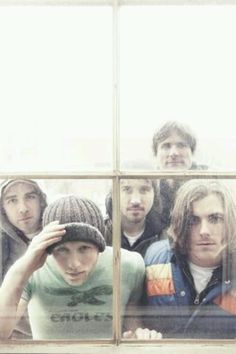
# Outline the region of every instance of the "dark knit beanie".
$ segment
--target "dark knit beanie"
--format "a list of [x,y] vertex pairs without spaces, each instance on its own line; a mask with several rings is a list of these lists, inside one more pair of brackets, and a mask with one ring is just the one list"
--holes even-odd
[[105,248],[105,241],[103,236],[105,231],[102,213],[93,201],[73,195],[69,195],[61,198],[48,205],[43,214],[43,227],[51,222],[58,220],[60,224],[69,224],[65,226],[66,232],[61,241],[49,246],[47,250],[50,254],[54,247],[60,244],[71,241],[79,241],[90,242],[96,245],[101,253]]

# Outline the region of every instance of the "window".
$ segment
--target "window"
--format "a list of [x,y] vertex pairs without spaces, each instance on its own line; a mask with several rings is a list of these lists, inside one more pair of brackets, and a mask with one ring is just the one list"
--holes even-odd
[[[0,144],[0,178],[25,177],[35,179],[47,193],[49,202],[60,196],[75,193],[95,200],[105,216],[105,197],[112,189],[113,201],[113,233],[119,236],[121,223],[120,204],[121,200],[120,185],[127,180],[143,181],[148,179],[159,182],[171,177],[174,181],[203,178],[222,179],[233,191],[235,187],[235,158],[236,146],[234,134],[235,105],[234,100],[236,70],[235,66],[236,56],[234,41],[236,10],[235,2],[209,1],[205,3],[192,0],[187,1],[85,0],[27,0],[17,1],[0,1],[0,43],[1,47],[0,68],[1,123]],[[0,352],[11,353],[20,351],[23,344],[24,352],[33,353],[53,352],[64,353],[94,353],[99,351],[124,353],[143,352],[145,346],[150,353],[156,352],[157,346],[166,353],[179,349],[181,353],[191,346],[200,353],[226,351],[231,354],[235,349],[235,340],[206,341],[166,338],[161,341],[149,341],[125,340],[121,338],[120,269],[120,238],[113,238],[114,256],[113,267],[113,322],[110,335],[99,339],[87,338],[81,342],[73,341],[33,342],[9,341],[0,343]],[[189,125],[197,137],[197,148],[193,158],[204,167],[200,170],[179,171],[175,172],[157,170],[151,147],[153,134],[162,124],[170,120],[175,120]],[[141,307],[134,316],[150,313]]]

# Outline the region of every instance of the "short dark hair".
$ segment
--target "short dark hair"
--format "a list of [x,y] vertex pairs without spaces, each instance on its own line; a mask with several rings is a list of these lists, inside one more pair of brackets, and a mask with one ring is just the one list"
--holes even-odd
[[186,125],[175,121],[167,121],[161,128],[156,131],[153,137],[152,145],[152,149],[154,154],[154,156],[156,156],[158,151],[158,145],[163,141],[169,137],[173,132],[175,132],[183,138],[189,146],[193,154],[195,152],[196,148],[196,143],[197,143],[195,135],[191,132],[190,128]]
[[[160,189],[159,185],[155,179],[148,179],[147,177],[147,180],[150,180],[154,193],[154,198],[152,207],[147,216],[148,218],[148,216],[152,210],[153,209],[155,208],[155,212],[161,215],[162,210],[162,206],[160,193]],[[110,191],[106,197],[105,201],[106,211],[106,212],[110,219],[112,219],[112,191]],[[146,179],[145,177],[143,178],[139,178],[142,179]]]

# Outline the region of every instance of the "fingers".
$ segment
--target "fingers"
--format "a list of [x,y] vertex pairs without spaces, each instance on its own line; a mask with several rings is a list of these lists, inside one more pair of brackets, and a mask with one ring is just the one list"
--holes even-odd
[[59,224],[59,221],[54,221],[48,224],[43,228],[42,232],[47,233],[47,232],[56,231],[64,230],[66,225],[64,224]]
[[141,340],[158,340],[162,339],[162,333],[155,330],[151,330],[147,328],[138,328],[134,331],[136,332],[131,331],[127,331],[123,333],[122,337],[125,339],[133,339],[135,338]]
[[64,224],[59,224],[58,221],[54,221],[44,227],[44,229],[37,235],[32,239],[31,245],[31,249],[36,247],[38,249],[45,249],[49,246],[56,242],[60,241],[65,234],[66,233],[65,226]]
[[134,338],[134,334],[133,331],[126,331],[125,333],[124,331],[122,337],[126,339]]
[[161,332],[158,332],[154,330],[151,330],[150,333],[150,339],[162,339],[162,337],[163,337]]
[[147,328],[137,328],[135,332],[135,336],[137,339],[146,340],[150,340],[162,339],[162,335],[161,333],[154,330],[150,330]]
[[59,224],[59,222],[58,221],[54,221],[45,226],[40,234],[37,235],[38,238],[43,239],[47,239],[55,237],[63,236],[66,232],[65,228],[65,224]]
[[62,237],[63,236],[58,236],[56,237],[50,238],[45,240],[41,240],[41,242],[37,244],[37,249],[41,250],[45,250],[50,246],[53,244],[58,242],[61,241]]

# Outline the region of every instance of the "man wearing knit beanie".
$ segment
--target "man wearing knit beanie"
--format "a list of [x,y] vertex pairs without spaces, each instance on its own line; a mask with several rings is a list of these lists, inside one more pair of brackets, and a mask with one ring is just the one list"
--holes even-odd
[[[103,218],[99,209],[92,201],[74,196],[66,196],[54,202],[46,208],[43,218],[44,230],[34,238],[26,253],[13,265],[7,274],[0,290],[0,338],[4,339],[9,338],[10,334],[22,312],[28,306],[30,321],[34,339],[112,339],[112,330],[113,254],[113,247],[106,247],[103,236],[104,231]],[[138,253],[121,250],[121,315],[123,320],[127,304],[137,304],[142,294],[144,275],[144,263],[142,258]]]
[[[42,230],[42,214],[47,204],[46,201],[46,196],[39,186],[38,183],[30,179],[17,178],[15,179],[7,179],[2,182],[0,186],[0,284],[1,284],[6,273],[13,263],[24,254],[32,238]],[[27,322],[26,318],[18,324],[18,325],[12,336],[15,339],[28,339],[32,338],[29,324]]]
[[90,242],[96,246],[100,252],[103,252],[105,248],[104,231],[104,226],[103,217],[100,211],[94,203],[90,200],[71,195],[69,196],[63,197],[48,206],[45,211],[43,217],[43,224],[44,226],[53,221],[57,221],[61,224],[71,224],[66,226],[66,233],[60,242],[52,245],[47,249],[50,254],[56,246],[62,243],[70,241],[83,241]]

